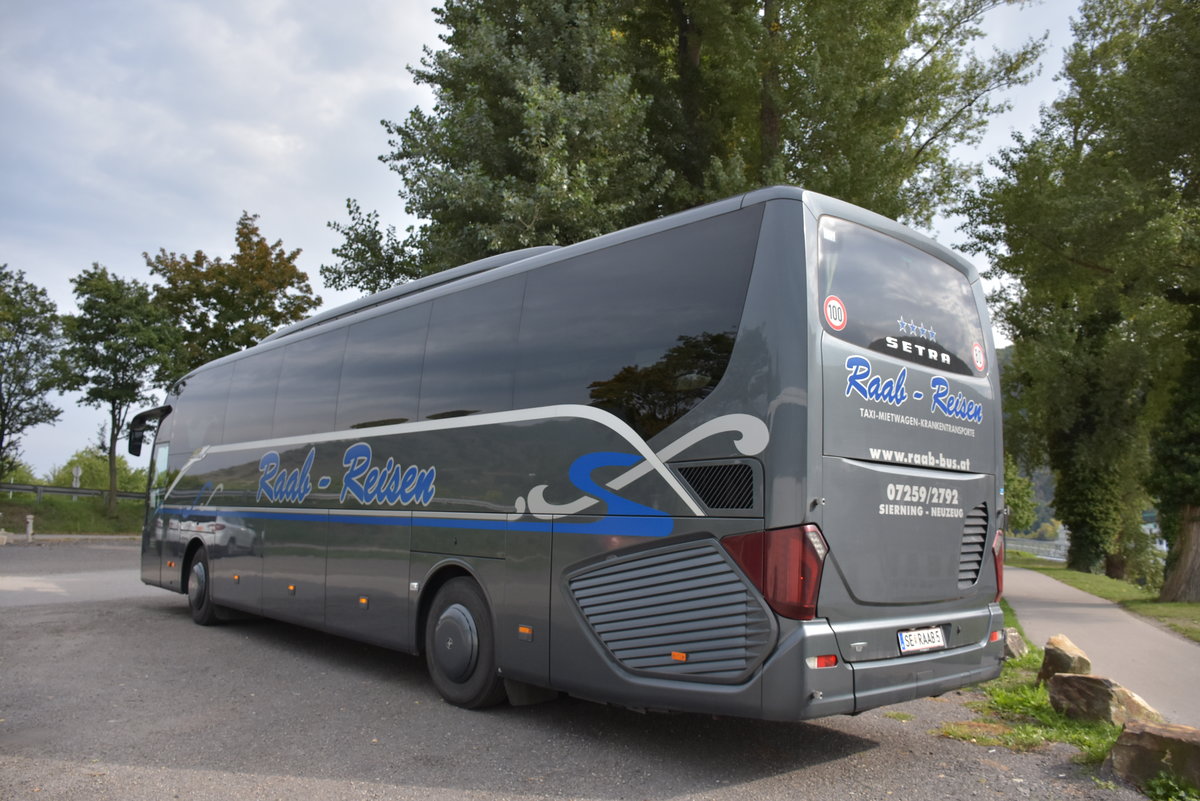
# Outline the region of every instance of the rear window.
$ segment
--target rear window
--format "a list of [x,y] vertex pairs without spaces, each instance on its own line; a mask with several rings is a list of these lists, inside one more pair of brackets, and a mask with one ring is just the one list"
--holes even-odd
[[963,272],[919,249],[884,234],[845,220],[827,216],[820,219],[819,268],[821,314],[825,331],[852,344],[945,371],[967,375],[984,375],[988,367],[981,324],[972,289]]

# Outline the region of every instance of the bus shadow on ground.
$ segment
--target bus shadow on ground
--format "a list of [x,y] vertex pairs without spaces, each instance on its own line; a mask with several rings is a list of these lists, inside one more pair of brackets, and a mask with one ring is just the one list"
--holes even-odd
[[[355,721],[356,736],[374,746],[309,756],[291,768],[294,774],[313,778],[394,782],[457,791],[527,793],[559,797],[676,799],[753,782],[848,758],[880,746],[876,741],[813,722],[784,723],[690,714],[644,713],[566,696],[533,706],[515,707],[505,704],[487,710],[467,711],[442,702],[428,677],[422,658],[276,621],[246,616],[196,634],[227,641],[290,672],[289,693],[301,698],[328,695],[330,686],[344,686],[337,717]],[[186,607],[164,611],[181,625],[191,625]],[[271,714],[266,708],[252,718]]]

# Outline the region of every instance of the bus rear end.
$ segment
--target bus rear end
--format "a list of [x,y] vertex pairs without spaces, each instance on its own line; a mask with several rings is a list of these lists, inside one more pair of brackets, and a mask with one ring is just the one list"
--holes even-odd
[[998,375],[981,288],[972,268],[954,254],[895,225],[882,226],[867,214],[850,220],[850,208],[818,198],[809,218],[808,232],[815,235],[816,270],[809,269],[810,333],[810,523],[791,536],[802,558],[789,561],[796,586],[819,582],[819,589],[807,588],[816,605],[775,611],[791,618],[818,617],[828,622],[838,647],[824,658],[825,669],[842,669],[853,681],[853,712],[942,692],[997,675],[1002,652],[1000,597],[1003,576],[1002,469]]

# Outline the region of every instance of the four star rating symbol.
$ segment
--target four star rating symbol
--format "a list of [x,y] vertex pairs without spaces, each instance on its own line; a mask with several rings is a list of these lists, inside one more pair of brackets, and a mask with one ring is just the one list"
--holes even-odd
[[915,335],[932,341],[936,341],[936,331],[930,328],[925,327],[923,322],[918,325],[915,320],[906,321],[902,315],[898,320],[899,328],[902,334],[906,333]]

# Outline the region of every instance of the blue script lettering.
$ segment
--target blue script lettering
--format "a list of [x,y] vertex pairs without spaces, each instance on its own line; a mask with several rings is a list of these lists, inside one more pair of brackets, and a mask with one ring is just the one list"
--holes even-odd
[[930,386],[933,391],[931,411],[937,411],[949,417],[976,423],[983,423],[983,408],[980,403],[967,399],[961,391],[954,395],[950,395],[950,386],[948,380],[940,376],[936,376],[931,379]]
[[315,455],[315,448],[310,448],[302,467],[289,470],[282,469],[279,453],[271,450],[261,457],[259,465],[260,475],[256,496],[256,501],[264,499],[276,503],[283,502],[300,503],[304,501],[313,489],[310,474]]
[[851,356],[846,359],[845,367],[849,371],[845,393],[848,398],[854,391],[864,399],[899,406],[909,398],[905,388],[907,369],[903,367],[895,378],[886,378],[873,374],[871,362],[863,356]]
[[431,502],[436,492],[435,482],[436,469],[431,466],[422,470],[414,466],[402,467],[390,456],[382,466],[372,466],[373,453],[370,445],[364,441],[350,446],[345,450],[342,463],[347,469],[344,475],[339,501],[343,503],[348,495],[363,504],[407,505],[414,503],[425,506]]

